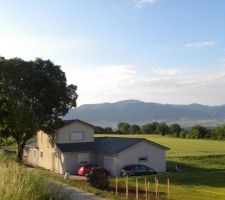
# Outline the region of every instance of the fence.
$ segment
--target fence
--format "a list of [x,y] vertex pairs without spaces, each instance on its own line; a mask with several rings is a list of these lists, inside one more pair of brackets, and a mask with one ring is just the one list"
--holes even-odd
[[[115,194],[118,196],[124,195],[126,199],[147,200],[153,200],[157,199],[157,200],[161,199],[166,200],[177,199],[181,199],[182,196],[186,196],[185,200],[186,199],[190,199],[192,196],[195,191],[194,195],[198,196],[204,199],[205,195],[206,199],[210,199],[218,197],[221,197],[217,199],[225,199],[225,193],[221,192],[202,190],[203,189],[188,188],[176,186],[170,184],[170,179],[168,178],[161,182],[155,175],[154,179],[148,179],[142,177],[133,179],[135,178],[126,177],[125,179],[120,180],[116,176],[115,181],[113,184],[115,185]],[[190,195],[189,197],[186,195]],[[211,198],[210,197],[211,194]]]

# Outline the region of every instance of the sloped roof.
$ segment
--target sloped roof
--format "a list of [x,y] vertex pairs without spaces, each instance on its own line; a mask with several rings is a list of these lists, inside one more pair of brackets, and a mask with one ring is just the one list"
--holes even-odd
[[118,153],[143,140],[144,139],[136,138],[129,138],[111,137],[97,137],[94,142],[95,144],[95,150],[98,152],[102,152],[111,154],[116,153]]
[[78,122],[87,126],[91,126],[90,127],[94,128],[95,126],[91,124],[81,120],[77,119],[73,119],[71,120],[63,120],[64,126],[70,125],[71,124],[75,122]]
[[132,138],[114,137],[96,137],[93,142],[76,143],[72,143],[56,144],[59,149],[63,152],[85,151],[92,151],[106,153],[113,154],[118,153],[142,141],[145,141],[152,144],[153,145],[163,149],[168,150],[168,148],[166,147],[153,142],[145,139],[143,138]]
[[84,142],[82,143],[59,143],[61,144],[57,143],[56,145],[60,150],[62,152],[69,152],[84,151],[94,151],[94,142]]

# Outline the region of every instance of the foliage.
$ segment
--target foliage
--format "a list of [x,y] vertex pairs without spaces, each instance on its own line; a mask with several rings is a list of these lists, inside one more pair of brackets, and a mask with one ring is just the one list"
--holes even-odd
[[18,148],[18,161],[22,161],[23,150],[26,142],[36,134],[39,129],[43,130],[51,136],[52,140],[54,139],[54,134],[56,129],[62,126],[62,121],[59,117],[65,115],[71,107],[76,106],[76,102],[77,96],[76,91],[77,87],[74,85],[67,85],[65,74],[58,65],[54,65],[51,61],[47,60],[37,59],[34,61],[26,61],[17,58],[9,59],[0,58],[0,114],[1,134],[13,137],[16,141]]
[[157,131],[157,133],[162,135],[163,136],[164,136],[170,132],[169,126],[164,122],[160,123],[159,124],[156,131]]
[[104,133],[107,134],[113,134],[113,131],[111,127],[107,127],[104,129]]
[[104,134],[105,132],[104,128],[103,128],[99,126],[95,126],[94,129],[94,134]]
[[223,140],[225,140],[225,124],[224,126],[220,126],[215,128],[212,132],[212,139]]
[[92,186],[99,189],[107,189],[109,185],[109,181],[108,176],[104,173],[103,173],[99,170],[97,169],[99,168],[93,168],[91,172],[88,177],[88,181],[90,184]]
[[117,126],[118,130],[119,130],[124,134],[128,134],[130,131],[130,124],[124,122],[120,122],[120,124],[119,122]]
[[69,199],[69,195],[65,192],[59,191],[60,188],[53,184],[47,181],[43,174],[36,171],[30,172],[22,166],[18,165],[15,161],[11,160],[1,151],[0,152],[0,172],[1,176],[0,183],[0,199],[9,200],[64,200]]
[[183,130],[182,130],[179,135],[180,138],[186,138],[186,132]]
[[170,128],[170,133],[174,135],[176,137],[180,137],[180,134],[182,130],[179,124],[175,123],[173,124],[171,124],[169,128]]
[[130,134],[140,134],[141,132],[140,127],[138,125],[134,124],[130,126]]
[[157,124],[155,123],[148,123],[150,124],[146,124],[141,127],[141,130],[142,134],[151,134],[155,133],[158,125],[158,122]]
[[225,124],[224,126],[220,126],[210,129],[200,125],[195,125],[190,128],[190,130],[186,129],[183,129],[178,123],[174,123],[169,126],[164,122],[160,123],[157,122],[149,123],[142,125],[141,127],[135,124],[131,125],[127,123],[122,122],[117,124],[118,129],[114,131],[109,127],[105,128],[97,127],[95,129],[95,134],[119,134],[117,135],[124,134],[159,134],[163,136],[168,135],[170,135],[179,138],[200,139],[202,138],[220,140],[225,140]]
[[195,139],[204,138],[208,135],[209,131],[207,130],[208,129],[200,125],[196,125],[192,127],[188,134],[188,138]]

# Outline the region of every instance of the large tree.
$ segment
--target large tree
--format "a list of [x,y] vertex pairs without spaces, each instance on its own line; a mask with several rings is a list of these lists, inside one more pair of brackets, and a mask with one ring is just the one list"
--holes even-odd
[[180,134],[182,130],[179,124],[175,123],[173,124],[171,124],[169,128],[170,128],[170,133],[174,135],[176,137],[180,137]]
[[119,131],[120,131],[124,134],[129,134],[130,130],[130,124],[123,122],[119,122],[121,123],[118,123],[117,127]]
[[26,142],[36,134],[39,129],[44,131],[54,138],[54,134],[56,129],[63,125],[61,117],[65,115],[71,107],[76,107],[77,92],[76,94],[77,87],[74,85],[67,85],[65,74],[58,65],[54,65],[50,60],[37,59],[33,61],[26,61],[17,58],[9,59],[0,58],[0,116],[1,132],[14,138],[17,144],[18,150],[18,161],[22,161],[23,152]]
[[157,124],[153,123],[147,123],[149,124],[144,124],[141,128],[142,133],[145,134],[154,134],[156,131],[158,124],[157,122]]
[[199,125],[195,125],[191,127],[191,129],[188,134],[188,138],[195,139],[203,138],[208,137],[209,132],[207,128],[203,126]]

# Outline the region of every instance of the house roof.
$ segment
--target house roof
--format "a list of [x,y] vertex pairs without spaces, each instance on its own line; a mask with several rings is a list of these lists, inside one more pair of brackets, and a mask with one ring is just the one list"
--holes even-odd
[[168,150],[168,148],[166,147],[153,142],[145,139],[143,138],[131,138],[113,137],[96,137],[94,140],[94,142],[80,143],[72,143],[56,144],[59,149],[63,152],[85,151],[93,151],[105,153],[112,154],[118,153],[142,141],[145,141],[151,143],[151,144],[159,147],[160,148]]
[[69,152],[84,151],[94,151],[94,142],[83,142],[81,143],[57,143],[56,145],[60,150],[62,152]]
[[116,153],[118,153],[143,140],[139,138],[128,138],[110,137],[97,137],[99,138],[95,138],[95,150],[98,152],[102,152],[111,154]]
[[75,122],[78,122],[87,126],[91,126],[90,127],[94,128],[95,126],[91,124],[81,120],[77,119],[73,119],[71,120],[63,120],[64,126],[70,125],[71,124]]

